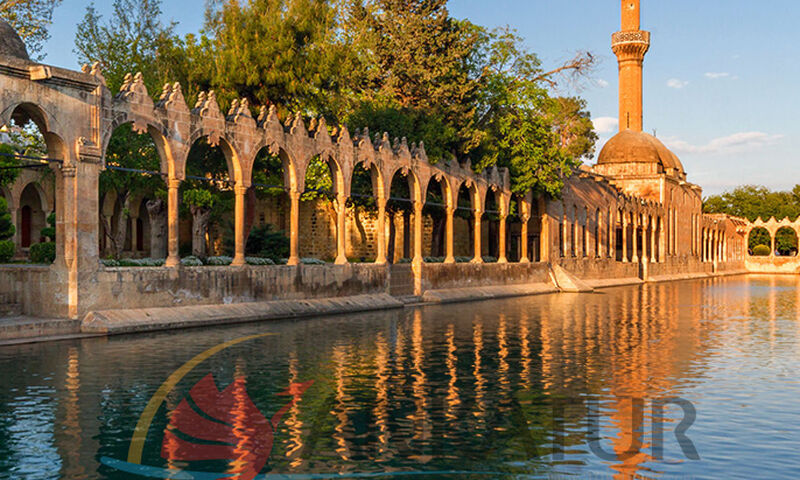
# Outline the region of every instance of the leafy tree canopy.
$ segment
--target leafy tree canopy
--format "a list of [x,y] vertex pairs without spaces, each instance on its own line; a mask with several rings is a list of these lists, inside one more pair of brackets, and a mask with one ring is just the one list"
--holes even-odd
[[745,185],[719,195],[713,195],[706,198],[703,207],[705,213],[722,213],[745,218],[753,222],[759,217],[766,221],[773,216],[777,219],[789,218],[793,221],[800,216],[800,185],[796,185],[792,191],[772,191],[763,186]]
[[[276,105],[283,116],[289,111],[325,116],[330,125],[345,123],[352,129],[368,127],[374,133],[388,131],[394,137],[406,137],[409,142],[423,142],[431,162],[471,159],[476,171],[495,166],[510,168],[514,190],[558,195],[565,177],[584,159],[592,156],[596,139],[583,99],[551,95],[551,91],[565,76],[580,77],[590,72],[595,58],[584,53],[548,72],[515,32],[507,28],[493,31],[449,15],[446,0],[217,0],[209,3],[205,28],[199,34],[178,38],[170,25],[161,22],[160,0],[115,0],[113,18],[104,23],[91,6],[80,28],[75,47],[83,60],[103,62],[110,86],[118,87],[127,72],[141,70],[153,94],[163,81],[179,81],[189,102],[199,90],[215,89],[224,109],[234,97],[248,98],[252,106]],[[325,190],[325,169],[320,168],[308,179],[308,190]]]
[[52,20],[54,9],[61,4],[61,0],[2,0],[0,4],[0,17],[9,23],[16,31],[20,37],[26,44],[28,52],[31,58],[41,60],[45,55],[40,53],[44,44],[50,37],[49,30]]

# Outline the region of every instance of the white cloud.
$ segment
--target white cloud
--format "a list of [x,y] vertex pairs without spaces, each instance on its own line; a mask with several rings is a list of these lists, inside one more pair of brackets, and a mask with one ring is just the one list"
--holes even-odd
[[704,145],[693,145],[688,142],[674,138],[668,139],[664,139],[664,143],[670,148],[678,153],[726,154],[756,149],[775,144],[778,141],[783,138],[783,135],[775,135],[762,132],[740,132],[728,136],[716,138]]
[[603,79],[598,79],[597,78],[596,83],[600,88],[606,88],[609,86],[609,82]]
[[619,123],[617,118],[613,117],[599,117],[592,120],[594,127],[595,131],[600,135],[607,134],[611,133],[617,130]]
[[667,87],[675,89],[681,89],[688,85],[689,83],[688,81],[684,81],[676,78],[672,78],[667,81]]
[[704,76],[709,79],[716,79],[727,78],[731,76],[731,74],[727,72],[708,72],[704,74]]

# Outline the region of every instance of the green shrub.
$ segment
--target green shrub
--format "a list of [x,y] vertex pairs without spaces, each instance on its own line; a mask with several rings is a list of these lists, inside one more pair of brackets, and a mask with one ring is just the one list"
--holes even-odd
[[56,222],[56,218],[55,213],[50,213],[47,218],[48,227],[42,228],[41,235],[49,238],[49,241],[54,242],[55,238],[56,227],[55,229]]
[[165,261],[164,259],[143,258],[139,259],[122,259],[118,260],[112,259],[105,259],[100,262],[107,267],[159,267],[164,265]]
[[290,249],[289,240],[282,231],[273,231],[274,227],[270,224],[265,225],[252,228],[246,244],[246,253],[249,255],[270,259],[277,262],[279,259],[287,257]]
[[189,256],[181,259],[181,265],[186,266],[202,266],[203,264],[202,260],[195,256]]
[[6,240],[12,238],[16,230],[11,219],[11,215],[8,209],[7,201],[4,197],[0,196],[0,240]]
[[276,265],[275,261],[269,258],[255,257],[250,257],[246,257],[246,262],[250,265],[260,266],[269,265]]
[[206,258],[205,263],[206,265],[215,266],[227,266],[232,264],[233,258],[229,256],[215,256]]
[[30,258],[33,263],[45,264],[49,264],[53,262],[55,258],[55,242],[45,242],[32,245],[30,248]]
[[300,263],[306,265],[325,265],[326,263],[325,261],[318,259],[309,257],[305,257],[300,259]]
[[765,245],[758,245],[753,248],[753,256],[769,256],[771,252],[771,248],[769,246]]
[[10,261],[13,257],[16,249],[13,241],[9,240],[0,240],[0,263],[6,263]]

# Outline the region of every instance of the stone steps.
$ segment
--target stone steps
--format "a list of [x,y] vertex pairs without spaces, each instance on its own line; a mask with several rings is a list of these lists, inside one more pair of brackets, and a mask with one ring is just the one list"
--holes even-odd
[[289,319],[403,308],[403,302],[386,294],[373,294],[337,298],[241,303],[237,304],[114,310],[91,312],[85,316],[80,325],[81,333],[111,335],[118,334],[241,323],[283,319]]
[[77,334],[80,333],[80,324],[79,320],[38,318],[19,316],[13,317],[8,317],[0,318],[0,342],[41,337],[58,337]]
[[436,303],[441,304],[488,300],[545,294],[556,293],[560,291],[557,287],[550,283],[535,283],[528,284],[497,286],[487,286],[434,290],[426,291],[422,298],[423,302],[428,303]]

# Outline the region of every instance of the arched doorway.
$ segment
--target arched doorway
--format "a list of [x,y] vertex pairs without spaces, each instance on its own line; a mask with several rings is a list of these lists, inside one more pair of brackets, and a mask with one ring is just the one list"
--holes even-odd
[[18,225],[20,233],[20,247],[24,249],[30,248],[32,244],[42,242],[41,231],[46,225],[46,215],[44,211],[42,198],[39,189],[35,184],[31,183],[26,186],[20,197],[20,205]]
[[[752,256],[768,256],[772,254],[771,240],[771,236],[768,230],[762,227],[758,227],[753,229],[752,229],[748,237],[748,253]],[[705,243],[707,237],[707,230],[703,229],[704,234],[703,237]]]
[[798,255],[798,238],[795,230],[789,227],[782,227],[775,233],[775,255],[785,257],[793,257]]
[[[379,230],[383,225],[385,237],[385,211],[382,223],[379,217],[381,213],[378,207],[377,200],[381,179],[376,166],[361,162],[353,169],[348,206],[350,211],[353,228],[349,230],[348,256],[361,263],[373,262],[377,260],[379,247]],[[385,257],[385,250],[382,255]]]

